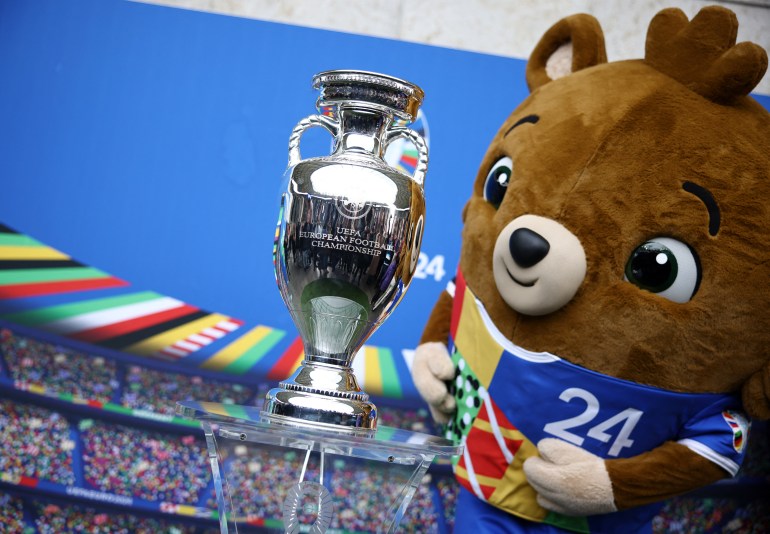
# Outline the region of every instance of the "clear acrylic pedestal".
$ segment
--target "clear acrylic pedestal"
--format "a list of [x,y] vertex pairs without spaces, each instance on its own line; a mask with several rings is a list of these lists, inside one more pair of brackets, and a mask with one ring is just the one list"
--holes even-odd
[[256,407],[186,401],[177,403],[177,415],[199,421],[204,431],[213,476],[221,533],[274,531],[292,533],[300,532],[345,534],[366,532],[391,533],[395,531],[428,467],[436,457],[449,457],[462,453],[462,447],[440,437],[382,426],[366,435],[326,428],[322,425],[270,416]]

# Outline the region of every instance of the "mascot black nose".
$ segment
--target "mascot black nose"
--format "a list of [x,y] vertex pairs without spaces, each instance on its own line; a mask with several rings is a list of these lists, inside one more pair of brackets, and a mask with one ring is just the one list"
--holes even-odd
[[519,228],[512,233],[509,240],[509,249],[512,257],[516,264],[524,268],[532,267],[539,262],[548,254],[550,247],[549,242],[539,234],[527,228]]

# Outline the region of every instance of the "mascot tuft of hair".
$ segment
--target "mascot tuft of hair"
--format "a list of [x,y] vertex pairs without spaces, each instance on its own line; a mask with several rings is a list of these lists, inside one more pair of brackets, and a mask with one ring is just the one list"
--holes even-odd
[[461,485],[456,526],[458,532],[647,532],[661,501],[736,474],[744,455],[751,418],[770,419],[770,114],[748,95],[767,70],[767,53],[754,43],[736,43],[737,18],[723,7],[705,7],[690,21],[679,9],[664,9],[649,24],[644,60],[607,62],[602,29],[591,15],[571,15],[548,29],[527,63],[526,78],[531,93],[505,121],[486,152],[464,211],[461,255],[457,277],[432,310],[413,364],[413,379],[436,419],[447,424],[447,434],[466,446],[454,470]]

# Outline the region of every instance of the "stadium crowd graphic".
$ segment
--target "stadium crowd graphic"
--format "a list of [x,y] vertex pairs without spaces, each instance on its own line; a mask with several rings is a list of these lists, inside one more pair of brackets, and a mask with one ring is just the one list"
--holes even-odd
[[[37,517],[35,524],[40,534],[55,534],[63,532],[80,532],[92,534],[152,534],[160,532],[167,532],[171,534],[196,534],[197,528],[181,525],[173,525],[168,522],[149,518],[144,518],[123,514],[110,514],[83,507],[36,503]],[[213,534],[219,530],[211,530],[209,534]]]
[[92,534],[156,534],[160,533],[177,534],[215,534],[219,532],[218,527],[203,530],[193,526],[172,524],[173,522],[120,513],[106,513],[93,508],[74,505],[60,505],[33,500],[28,505],[34,512],[34,521],[25,521],[25,500],[0,491],[0,507],[1,513],[0,532],[27,534],[46,534],[75,533]]
[[50,391],[66,391],[76,397],[104,402],[112,400],[120,385],[117,379],[117,364],[102,357],[92,357],[29,338],[16,336],[8,329],[2,329],[0,333],[0,348],[13,380],[18,383],[33,384]]
[[83,456],[85,481],[91,486],[103,491],[154,501],[177,503],[198,503],[210,479],[205,446],[192,436],[185,436],[180,439],[170,439],[160,434],[84,420],[80,423],[81,436],[84,446]]
[[[333,508],[341,512],[333,516],[330,528],[339,532],[363,532],[382,531],[383,523],[389,512],[392,502],[405,484],[411,472],[411,468],[394,473],[393,468],[384,468],[376,462],[366,462],[359,460],[342,460],[339,456],[327,455],[324,470],[324,484],[330,492]],[[236,516],[253,519],[274,519],[283,517],[283,503],[288,491],[297,481],[306,456],[301,452],[289,452],[279,449],[267,449],[249,450],[241,446],[234,446],[224,463],[234,502]],[[401,532],[439,533],[437,524],[433,490],[428,475],[418,487],[401,525]],[[320,464],[318,456],[311,456],[305,472],[305,480],[316,482],[320,479]],[[300,514],[300,523],[311,524],[315,518],[314,512]]]
[[58,484],[69,486],[75,483],[73,464],[73,454],[74,444],[71,436],[69,423],[60,413],[29,405],[20,404],[7,400],[0,400],[0,425],[2,440],[0,444],[0,473],[15,479],[23,477],[49,480]]
[[188,400],[217,399],[221,402],[233,404],[247,404],[254,396],[254,391],[242,385],[208,381],[198,376],[190,376],[173,375],[143,368],[138,366],[130,366],[126,376],[126,389],[121,396],[120,403],[130,408],[146,410],[170,415],[174,415],[175,403],[181,399]]
[[[108,402],[121,407],[171,417],[176,400],[202,400],[254,405],[271,383],[246,386],[228,381],[168,372],[78,351],[0,328],[0,533],[142,533],[209,534],[218,531],[213,514],[202,519],[148,512],[138,504],[147,503],[172,514],[180,507],[213,512],[217,507],[202,434],[197,428],[171,423],[148,425],[147,417],[132,417],[114,421],[110,410],[85,410]],[[770,426],[754,425],[747,460],[737,479],[714,487],[714,492],[671,500],[654,522],[656,533],[724,532],[747,533],[770,532],[770,503],[757,495],[770,484]],[[372,464],[334,456],[325,464],[324,483],[331,493],[336,513],[331,528],[333,532],[370,532],[381,520],[405,480]],[[265,520],[268,527],[281,523],[284,493],[274,488],[287,488],[297,481],[305,457],[301,451],[238,449],[223,452],[224,466],[243,505],[235,514]],[[402,533],[451,533],[458,489],[447,464],[433,466],[419,486],[398,531]],[[380,425],[438,434],[425,410],[380,407]],[[321,470],[316,457],[310,457],[305,480],[318,480]],[[117,497],[108,505],[88,497],[89,492]],[[307,524],[316,518],[309,507],[300,519]],[[51,407],[50,398],[60,401]],[[25,397],[12,395],[24,391]]]

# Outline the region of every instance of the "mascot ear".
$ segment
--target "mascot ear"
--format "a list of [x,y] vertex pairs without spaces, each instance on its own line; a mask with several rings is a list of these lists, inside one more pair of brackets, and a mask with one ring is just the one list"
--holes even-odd
[[768,67],[767,53],[760,46],[750,42],[736,43],[738,20],[733,12],[720,6],[706,6],[690,22],[680,8],[665,9],[658,13],[650,23],[645,48],[645,62],[654,68],[678,81],[697,93],[718,103],[728,104],[750,92],[761,80]]
[[761,420],[765,420],[770,419],[770,360],[764,366],[753,374],[745,383],[742,388],[742,402],[747,413],[752,417]]
[[586,14],[577,14],[562,19],[550,28],[539,41],[529,59],[526,69],[526,79],[530,92],[551,81],[582,69],[607,62],[603,32],[599,23],[593,16]]

